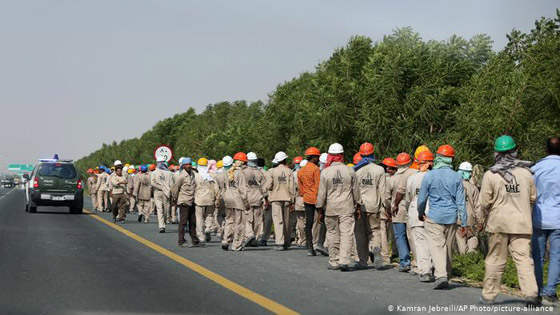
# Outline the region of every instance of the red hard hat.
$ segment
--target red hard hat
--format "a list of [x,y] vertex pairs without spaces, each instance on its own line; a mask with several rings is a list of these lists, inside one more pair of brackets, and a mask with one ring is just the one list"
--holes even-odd
[[307,149],[305,153],[306,156],[320,156],[321,154],[319,149],[315,147],[311,147]]
[[303,158],[301,156],[297,156],[293,159],[293,163],[296,164],[298,164],[302,162]]
[[429,162],[430,161],[434,161],[434,155],[432,152],[428,151],[423,151],[419,153],[417,159],[419,163]]
[[246,154],[242,152],[239,152],[235,154],[233,158],[235,160],[244,161],[242,162],[247,162],[248,160],[248,159]]
[[396,168],[397,167],[397,163],[396,162],[393,158],[388,157],[383,160],[382,163],[383,164],[388,167],[392,167]]
[[149,170],[152,171],[154,171],[156,169],[156,165],[154,164],[150,164],[149,166]]
[[411,158],[409,154],[403,152],[398,155],[396,160],[396,164],[399,166],[407,165],[407,164],[411,163]]
[[91,168],[87,169],[87,173],[90,174],[94,173],[93,172],[93,170],[94,169]]
[[362,159],[362,156],[359,151],[358,153],[355,154],[353,158],[353,164],[357,165]]
[[447,144],[439,147],[436,153],[439,155],[441,155],[447,157],[452,157],[452,159],[455,155],[455,151],[454,149],[451,145],[447,145]]
[[359,151],[362,157],[363,156],[368,156],[374,153],[374,148],[373,144],[369,143],[370,142],[365,142],[360,146],[360,150]]

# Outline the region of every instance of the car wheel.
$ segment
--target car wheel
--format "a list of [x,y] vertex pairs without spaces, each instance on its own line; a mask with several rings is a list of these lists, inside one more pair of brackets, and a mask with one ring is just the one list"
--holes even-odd
[[36,213],[37,209],[37,207],[35,206],[29,206],[29,213]]

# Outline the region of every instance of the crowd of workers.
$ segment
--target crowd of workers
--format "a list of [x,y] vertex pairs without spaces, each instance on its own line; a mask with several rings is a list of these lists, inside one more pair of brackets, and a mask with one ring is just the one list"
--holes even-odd
[[[501,136],[495,140],[494,166],[485,172],[481,181],[477,180],[470,162],[461,162],[457,171],[453,170],[455,151],[451,145],[441,145],[434,154],[424,145],[417,148],[412,157],[407,153],[401,153],[395,158],[385,158],[378,164],[374,156],[374,146],[367,142],[361,145],[351,164],[344,164],[344,148],[338,143],[331,144],[326,154],[312,146],[305,151],[306,158],[296,157],[288,165],[288,156],[283,152],[276,153],[270,169],[264,166],[264,160],[252,152],[226,156],[218,161],[201,158],[196,161],[182,156],[178,166],[168,165],[162,157],[155,164],[135,166],[115,161],[113,169],[102,166],[87,171],[91,174],[87,182],[95,211],[112,211],[115,222],[124,223],[127,213],[137,213],[139,222],[149,223],[151,215],[156,214],[160,234],[164,233],[168,224],[178,224],[178,245],[182,247],[203,247],[215,235],[220,236],[223,250],[240,251],[248,247],[265,246],[274,231],[275,250],[284,251],[293,246],[306,246],[308,256],[316,256],[317,252],[328,257],[328,269],[345,271],[368,268],[370,263],[377,269],[383,269],[391,263],[391,257],[398,255],[399,271],[417,274],[420,282],[435,282],[434,289],[448,288],[454,248],[461,254],[478,250],[481,230],[488,234],[488,250],[483,290],[479,303],[492,304],[500,291],[501,281],[509,253],[516,266],[521,290],[527,305],[557,304],[556,288],[560,281],[560,139],[556,137],[547,140],[547,157],[535,164],[517,159],[517,145],[511,136]],[[543,284],[543,268],[545,257],[549,257],[548,282]],[[190,236],[190,242],[185,237],[186,231]]]

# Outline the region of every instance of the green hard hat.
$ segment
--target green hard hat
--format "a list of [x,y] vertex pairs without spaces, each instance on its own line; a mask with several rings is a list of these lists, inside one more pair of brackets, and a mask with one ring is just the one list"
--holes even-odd
[[197,167],[198,164],[196,163],[198,162],[192,161],[191,163],[192,167]]
[[494,149],[497,152],[506,152],[512,150],[516,148],[516,144],[514,140],[511,136],[507,135],[502,135],[495,140],[495,144]]

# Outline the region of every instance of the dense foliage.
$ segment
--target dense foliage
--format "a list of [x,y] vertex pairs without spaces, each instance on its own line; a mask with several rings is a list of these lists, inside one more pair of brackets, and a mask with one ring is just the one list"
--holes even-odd
[[369,141],[375,144],[377,157],[394,156],[400,152],[412,152],[417,145],[426,144],[435,149],[440,143],[450,143],[456,147],[459,160],[468,160],[488,166],[492,163],[492,141],[497,136],[507,132],[517,139],[525,159],[537,160],[544,155],[544,144],[547,137],[557,134],[560,126],[560,10],[556,19],[540,19],[528,35],[514,30],[508,37],[510,43],[501,51],[493,53],[489,36],[478,35],[468,40],[455,36],[446,41],[425,41],[409,28],[398,29],[375,44],[369,38],[358,36],[351,38],[346,46],[336,50],[330,58],[317,66],[315,72],[307,72],[278,86],[266,103],[226,102],[210,105],[199,115],[192,109],[159,122],[141,137],[106,145],[78,161],[80,169],[101,164],[110,165],[116,158],[134,164],[152,162],[154,146],[164,143],[174,147],[177,156],[208,157],[217,158],[240,151],[253,151],[270,161],[276,151],[285,150],[291,156],[302,155],[306,147],[313,145],[325,150],[331,142],[340,142],[346,149],[346,157],[350,159],[362,142]]

